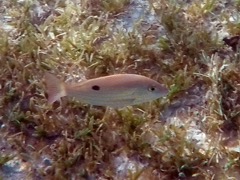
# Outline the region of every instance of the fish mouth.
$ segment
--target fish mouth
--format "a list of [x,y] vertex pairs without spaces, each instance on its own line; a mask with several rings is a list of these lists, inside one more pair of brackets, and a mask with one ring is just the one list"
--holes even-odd
[[166,96],[169,92],[169,89],[165,87],[162,87],[160,91],[161,91],[162,96]]

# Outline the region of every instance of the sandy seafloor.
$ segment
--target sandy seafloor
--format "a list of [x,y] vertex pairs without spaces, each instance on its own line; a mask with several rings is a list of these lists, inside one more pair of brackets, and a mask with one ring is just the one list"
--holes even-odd
[[[191,125],[188,130],[187,139],[196,143],[196,146],[202,149],[203,152],[209,148],[209,142],[205,133],[201,131],[197,123],[201,118],[201,113],[203,105],[206,103],[207,93],[207,89],[204,84],[199,83],[187,91],[180,97],[170,104],[168,108],[166,108],[162,115],[166,121],[165,125],[167,126],[172,124],[180,127],[183,126],[186,121],[192,121]],[[131,32],[136,22],[140,23],[140,27],[143,32],[147,31],[151,26],[155,26],[156,36],[164,36],[164,31],[159,20],[155,15],[154,11],[150,8],[147,0],[132,0],[129,6],[125,10],[125,12],[116,16],[114,28],[124,30],[127,32]],[[30,166],[34,165],[35,168],[51,165],[51,160],[46,156],[42,156],[38,162],[30,162],[22,161],[13,148],[5,141],[5,137],[0,136],[0,149],[2,154],[11,152],[15,157],[0,168],[0,178],[8,180],[26,179],[28,177]],[[137,168],[141,168],[148,165],[137,161],[129,159],[126,154],[122,153],[120,156],[113,159],[116,169],[117,179],[121,179],[125,177],[129,170],[135,171]],[[8,31],[14,31],[13,27],[8,23],[11,22],[11,18],[5,14],[4,7],[4,0],[0,4],[0,21],[1,29]],[[219,39],[228,35],[225,30],[217,27],[220,24],[225,22],[219,22],[216,20],[208,22],[204,22],[209,24],[209,28],[218,29]],[[222,5],[222,9],[219,9],[219,14],[223,11],[230,11],[232,2],[228,1],[218,1]],[[40,14],[44,12],[43,7],[36,1],[35,6],[33,10],[36,14]],[[151,138],[153,148],[157,142],[157,138],[152,135]],[[240,147],[236,146],[232,151],[240,152]],[[1,124],[0,132],[5,129],[5,124]],[[185,1],[186,7],[192,1]],[[234,20],[234,12],[231,12],[233,18]],[[24,3],[24,1],[18,1],[18,3]],[[0,114],[0,121],[2,117]],[[191,114],[197,114],[194,116]]]

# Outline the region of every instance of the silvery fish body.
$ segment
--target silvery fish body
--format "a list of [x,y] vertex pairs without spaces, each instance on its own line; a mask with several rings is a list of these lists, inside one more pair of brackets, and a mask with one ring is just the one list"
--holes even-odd
[[82,102],[87,103],[92,105],[103,106],[107,106],[115,108],[119,108],[127,106],[139,104],[151,101],[167,95],[168,89],[159,83],[147,77],[141,75],[133,74],[119,74],[106,76],[88,80],[79,83],[73,84],[67,84],[62,82],[53,75],[46,72],[45,77],[47,87],[48,97],[48,101],[50,104],[58,100],[62,97],[67,96],[74,97]]

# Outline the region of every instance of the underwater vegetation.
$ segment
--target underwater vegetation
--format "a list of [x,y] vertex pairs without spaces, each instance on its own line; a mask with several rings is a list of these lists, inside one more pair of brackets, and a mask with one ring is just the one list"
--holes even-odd
[[[0,4],[0,140],[0,179],[167,179],[240,179],[240,162],[239,158],[240,148],[239,138],[240,114],[240,63],[239,46],[240,24],[238,11],[240,6],[239,1],[194,0],[190,1],[148,0],[109,0],[27,1],[10,1],[2,0]],[[103,76],[122,73],[131,73],[143,75],[165,85],[170,91],[167,97],[150,102],[118,109],[91,106],[75,99],[65,97],[59,102],[54,102],[52,106],[47,103],[46,83],[43,78],[45,71],[57,75],[59,79],[70,83]]]

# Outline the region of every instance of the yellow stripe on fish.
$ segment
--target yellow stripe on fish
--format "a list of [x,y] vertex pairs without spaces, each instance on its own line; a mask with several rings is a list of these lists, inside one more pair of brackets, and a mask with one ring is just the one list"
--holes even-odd
[[68,84],[61,81],[53,75],[49,73],[45,73],[45,79],[47,88],[48,98],[48,103],[51,104],[56,101],[65,96],[74,97],[85,103],[93,105],[102,106],[107,106],[115,108],[119,108],[132,105],[140,104],[146,102],[152,101],[159,98],[167,95],[168,89],[156,81],[144,76],[135,74],[118,74],[101,77],[84,81],[79,83],[73,84]]

